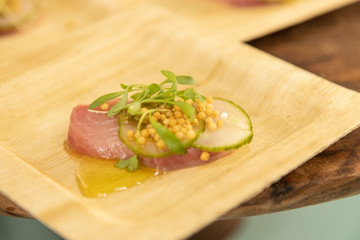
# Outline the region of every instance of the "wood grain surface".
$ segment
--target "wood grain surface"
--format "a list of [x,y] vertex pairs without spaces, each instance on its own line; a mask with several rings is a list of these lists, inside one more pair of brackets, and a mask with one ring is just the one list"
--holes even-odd
[[[102,19],[112,13],[115,7],[108,1],[99,1],[93,0],[87,1],[85,5],[83,0],[55,0],[51,1],[43,0],[33,0],[35,8],[34,18],[20,31],[2,35],[0,32],[0,81],[11,76],[22,74],[42,62],[46,62],[51,61],[58,52],[53,48],[43,52],[45,46],[56,41],[59,42],[70,34]],[[15,49],[10,52],[9,49]]]
[[[360,91],[360,75],[358,64],[360,57],[360,51],[357,43],[360,33],[359,27],[356,23],[360,20],[358,13],[360,9],[360,4],[358,3],[300,25],[252,42],[250,44],[292,63],[342,85]],[[223,217],[226,218],[237,218],[241,216],[260,214],[299,207],[331,200],[359,193],[360,183],[359,178],[360,174],[359,151],[359,131],[355,131],[288,175],[256,197]],[[26,213],[3,197],[0,198],[1,212],[13,215],[24,216],[30,216]]]

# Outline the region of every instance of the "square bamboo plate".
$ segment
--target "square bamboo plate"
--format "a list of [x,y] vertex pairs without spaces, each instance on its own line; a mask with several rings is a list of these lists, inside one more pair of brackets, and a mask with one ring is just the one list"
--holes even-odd
[[252,7],[237,7],[221,2],[221,0],[131,0],[129,1],[134,3],[143,2],[150,3],[156,6],[161,6],[170,11],[173,16],[177,16],[190,21],[197,26],[200,31],[211,36],[221,35],[239,41],[249,41],[254,39],[296,24],[300,23],[304,21],[341,7],[359,1],[357,0],[289,0],[285,3]]
[[[149,12],[149,5],[140,5],[120,14],[111,16],[69,36],[62,42],[51,47],[60,50],[56,60],[33,67],[32,72],[3,80],[0,89],[0,99],[3,105],[0,111],[0,190],[7,196],[55,231],[68,239],[181,239],[201,228],[240,203],[245,201],[359,125],[360,121],[360,94],[336,85],[243,44],[233,44],[200,36],[196,29],[180,21],[170,21],[169,12],[159,9]],[[160,69],[169,69],[178,74],[192,75],[198,82],[198,90],[206,95],[225,96],[241,105],[249,114],[253,122],[255,136],[251,144],[241,148],[229,156],[205,166],[176,171],[163,176],[153,178],[141,185],[122,192],[117,192],[101,199],[90,199],[80,195],[75,178],[76,164],[66,152],[63,145],[66,136],[71,108],[80,103],[88,103],[98,96],[118,88],[120,82],[138,82],[149,83],[160,79]]]

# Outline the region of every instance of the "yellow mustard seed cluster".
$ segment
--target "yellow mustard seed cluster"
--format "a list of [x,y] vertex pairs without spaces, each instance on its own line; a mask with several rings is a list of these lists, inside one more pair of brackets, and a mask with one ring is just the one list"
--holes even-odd
[[[215,122],[215,118],[218,117],[219,113],[216,109],[215,111],[212,102],[212,97],[207,97],[205,102],[202,102],[196,99],[195,103],[190,99],[186,100],[187,103],[195,107],[196,113],[194,120],[190,122],[185,113],[177,106],[173,105],[174,106],[160,105],[158,108],[162,110],[165,109],[169,111],[155,111],[151,116],[153,120],[160,123],[171,131],[180,140],[190,140],[196,138],[196,133],[193,127],[198,125],[203,120],[207,129],[214,130],[223,126],[224,122],[220,119]],[[150,123],[142,127],[139,133],[136,133],[131,130],[127,130],[126,137],[131,140],[136,139],[139,145],[144,145],[148,142],[153,141],[159,150],[167,148],[165,144]],[[210,155],[208,152],[203,152],[200,157],[201,160],[206,161],[209,159]],[[146,107],[141,108],[141,112],[144,112],[148,110]],[[101,106],[101,108],[105,110],[109,106]],[[175,101],[185,101],[180,98]]]
[[205,102],[202,102],[197,99],[196,100],[196,109],[198,113],[197,112],[196,118],[199,120],[204,120],[206,124],[207,129],[214,130],[215,130],[219,127],[223,127],[224,123],[223,120],[220,119],[215,122],[215,118],[219,116],[219,111],[214,109],[213,101],[212,97],[207,97]]
[[[196,133],[192,127],[200,123],[197,121],[190,122],[190,121],[182,110],[178,106],[174,106],[170,107],[165,105],[160,105],[158,109],[166,109],[170,111],[155,111],[152,115],[153,120],[160,123],[166,127],[172,132],[174,133],[176,137],[180,140],[184,140],[186,139],[190,140],[196,138]],[[131,130],[128,131],[126,135],[129,139],[137,139],[137,142],[141,145],[143,145],[150,141],[154,141],[157,148],[159,149],[163,149],[166,147],[164,142],[156,132],[151,124],[147,124],[147,125],[143,127],[138,135]],[[142,108],[140,112],[144,112],[148,110],[147,108]],[[181,98],[176,101],[183,101]]]

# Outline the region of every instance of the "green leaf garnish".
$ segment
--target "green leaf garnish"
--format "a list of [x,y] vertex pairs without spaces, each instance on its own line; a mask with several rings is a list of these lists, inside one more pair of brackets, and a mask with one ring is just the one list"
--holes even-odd
[[195,111],[194,107],[193,107],[189,104],[185,102],[182,102],[176,101],[172,103],[177,106],[184,112],[191,122],[194,120],[195,115]]
[[107,94],[102,96],[98,98],[90,104],[89,109],[93,109],[113,99],[123,95],[126,92],[124,91],[119,91],[121,92],[116,92]]
[[193,88],[189,88],[185,90],[184,93],[184,97],[187,99],[192,99],[194,102],[196,99],[196,92]]
[[184,154],[186,153],[186,149],[185,147],[177,137],[167,128],[161,124],[156,122],[150,117],[150,122],[154,128],[157,133],[161,138],[164,142],[167,147],[173,152],[177,154]]
[[172,82],[176,82],[176,76],[173,72],[166,70],[162,70],[161,72],[165,77]]
[[126,105],[128,98],[128,93],[129,92],[125,91],[124,96],[111,108],[110,109],[108,112],[107,116],[109,117],[113,117],[114,116],[123,109]]
[[139,114],[141,109],[141,103],[139,102],[135,102],[131,104],[130,104],[128,108],[128,111],[127,112],[132,115]]
[[127,166],[127,171],[128,169],[131,173],[132,172],[138,169],[139,162],[138,161],[137,155],[134,155],[134,156],[128,159],[129,163],[128,168]]
[[126,169],[131,172],[132,172],[138,169],[139,162],[137,156],[138,155],[135,155],[127,159],[122,159],[118,161],[115,165],[115,167],[122,169]]
[[115,165],[116,167],[120,168],[124,169],[122,168],[127,168],[129,164],[129,160],[127,159],[120,159]]
[[198,99],[202,102],[205,101],[205,97],[204,97],[197,92],[197,91],[192,88],[187,88],[185,91],[184,89],[183,96],[185,100],[190,99],[191,99],[195,102],[196,99]]
[[136,93],[130,96],[132,97],[129,98],[135,99],[133,100],[141,98],[141,96],[145,93],[143,92],[140,92]]
[[167,81],[166,79],[162,84],[167,83],[172,83],[172,86],[166,91],[165,91],[163,95],[164,95],[165,99],[171,100],[175,100],[174,99],[176,95],[177,89],[177,80],[176,76],[173,72],[165,70],[162,70],[161,73],[165,76],[167,77]]
[[161,88],[158,84],[152,83],[154,84],[149,85],[148,90],[149,88],[149,92],[148,95],[151,96],[160,91],[161,89]]
[[188,76],[176,76],[177,83],[183,85],[195,85],[196,83],[192,77]]

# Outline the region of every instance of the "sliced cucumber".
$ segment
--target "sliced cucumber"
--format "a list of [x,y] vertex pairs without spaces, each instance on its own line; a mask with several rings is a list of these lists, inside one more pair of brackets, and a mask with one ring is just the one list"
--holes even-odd
[[214,152],[229,150],[238,148],[243,145],[251,142],[253,135],[252,128],[252,124],[246,112],[239,106],[233,102],[225,99],[219,98],[213,98],[214,110],[219,110],[219,116],[215,118],[215,121],[222,119],[225,125],[214,130],[210,130],[206,128],[204,132],[202,132],[197,140],[193,143],[193,147],[203,150]]
[[[119,136],[120,140],[134,152],[140,155],[148,157],[163,157],[168,156],[174,154],[168,148],[162,149],[158,149],[154,141],[152,140],[148,141],[143,145],[137,145],[135,139],[129,139],[126,135],[129,130],[136,132],[137,126],[137,122],[129,120],[129,118],[126,112],[122,111],[118,116],[119,132]],[[201,122],[197,126],[193,125],[193,129],[196,133],[196,137],[190,140],[186,138],[181,141],[186,148],[190,147],[193,143],[199,137],[200,133],[204,131],[205,127],[205,122]]]

